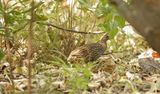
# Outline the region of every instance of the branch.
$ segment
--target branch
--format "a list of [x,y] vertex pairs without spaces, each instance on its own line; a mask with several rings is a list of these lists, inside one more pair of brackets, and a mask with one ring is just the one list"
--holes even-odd
[[9,63],[10,67],[9,68],[10,76],[10,80],[12,84],[12,89],[13,89],[12,93],[14,94],[15,89],[14,84],[13,78],[14,78],[12,70],[13,66],[13,62],[11,50],[10,39],[9,40],[10,36],[9,37],[10,33],[8,27],[9,27],[8,18],[7,18],[9,14],[8,15],[7,9],[8,11],[8,1],[3,0],[2,3],[3,1],[3,7],[1,8],[5,11],[2,11],[3,18],[4,22],[4,33],[5,37],[4,35],[5,40],[6,50],[6,58]]
[[32,78],[31,71],[32,73],[31,69],[32,71],[32,66],[30,60],[32,59],[33,51],[33,43],[32,45],[33,39],[33,29],[34,15],[34,9],[35,11],[34,4],[34,0],[32,0],[30,6],[31,6],[30,15],[31,16],[29,29],[28,30],[28,46],[27,44],[28,48],[27,59],[28,63],[27,61],[28,65],[28,94],[31,94],[32,93],[31,89],[32,89],[31,85],[32,81],[31,82]]
[[106,32],[84,32],[70,29],[66,29],[55,25],[50,23],[46,23],[36,22],[39,24],[50,26],[51,26],[58,29],[69,32],[75,33],[88,34],[102,34]]

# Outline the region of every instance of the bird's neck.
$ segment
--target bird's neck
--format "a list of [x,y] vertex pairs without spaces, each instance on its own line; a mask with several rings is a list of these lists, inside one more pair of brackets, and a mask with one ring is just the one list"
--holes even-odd
[[106,49],[107,44],[106,46],[106,42],[100,42],[100,43],[104,49],[105,47]]
[[100,43],[102,43],[106,44],[107,40],[100,40]]

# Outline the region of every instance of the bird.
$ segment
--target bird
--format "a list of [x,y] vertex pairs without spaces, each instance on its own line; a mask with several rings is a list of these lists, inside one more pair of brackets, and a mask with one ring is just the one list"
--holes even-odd
[[156,61],[152,58],[142,58],[138,60],[139,62],[139,64],[142,70],[142,72],[147,73],[153,74],[154,73],[160,73],[160,63]]
[[67,61],[73,63],[78,61],[76,60],[82,60],[86,63],[91,61],[95,61],[102,55],[103,55],[106,49],[107,45],[107,40],[109,40],[109,36],[106,32],[102,37],[99,42],[95,43],[86,44],[81,46],[77,48],[72,51],[71,52],[67,60]]

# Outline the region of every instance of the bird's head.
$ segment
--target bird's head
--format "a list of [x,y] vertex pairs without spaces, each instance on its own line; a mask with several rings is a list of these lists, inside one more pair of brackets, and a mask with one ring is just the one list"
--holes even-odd
[[109,36],[106,32],[102,37],[100,41],[102,43],[106,43],[107,40],[109,40]]

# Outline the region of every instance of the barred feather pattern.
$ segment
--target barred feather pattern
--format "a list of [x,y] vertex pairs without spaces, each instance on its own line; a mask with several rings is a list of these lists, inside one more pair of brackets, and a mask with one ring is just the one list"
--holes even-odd
[[76,62],[76,59],[81,58],[85,61],[84,62],[94,61],[98,59],[101,55],[103,55],[105,51],[107,46],[106,41],[109,39],[108,34],[105,34],[98,43],[96,43],[86,44],[77,48],[71,52],[67,60],[70,62]]

